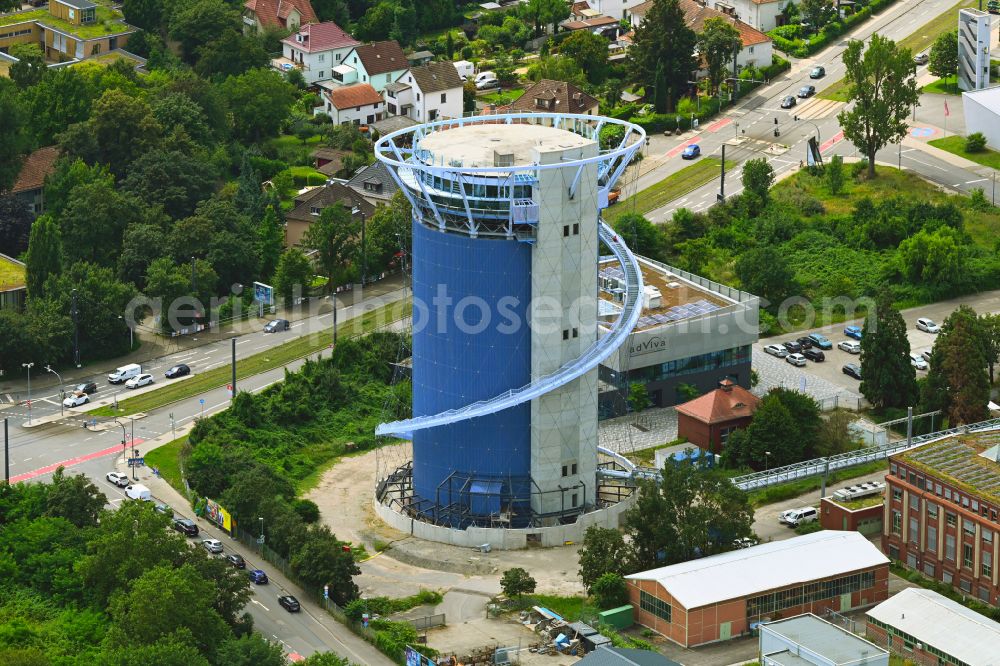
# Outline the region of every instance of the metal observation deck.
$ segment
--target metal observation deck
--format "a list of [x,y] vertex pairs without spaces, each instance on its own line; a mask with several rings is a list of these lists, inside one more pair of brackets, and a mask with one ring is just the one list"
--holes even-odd
[[[516,113],[440,121],[394,132],[380,139],[375,146],[375,155],[393,171],[418,220],[434,221],[438,230],[470,236],[485,236],[532,242],[538,222],[538,207],[529,194],[541,171],[552,169],[569,170],[573,175],[567,195],[572,199],[587,167],[596,164],[598,209],[606,207],[610,190],[645,140],[645,132],[639,127],[623,121],[600,117],[547,113]],[[414,431],[443,426],[503,411],[541,396],[576,379],[596,367],[623,344],[636,325],[641,314],[643,285],[640,267],[634,255],[608,224],[598,221],[598,236],[620,262],[625,275],[625,303],[610,329],[579,356],[549,374],[534,378],[522,387],[459,408],[378,425],[375,434],[411,439]],[[430,135],[468,126],[513,125],[540,125],[570,132],[600,144],[601,131],[607,126],[622,126],[624,135],[612,148],[599,150],[597,155],[547,164],[516,164],[501,155],[488,164],[438,158],[420,145]]]

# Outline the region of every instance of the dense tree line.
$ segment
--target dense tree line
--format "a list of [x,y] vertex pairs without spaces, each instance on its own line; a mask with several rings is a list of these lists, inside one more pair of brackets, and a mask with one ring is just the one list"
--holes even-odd
[[5,583],[0,587],[0,664],[96,663],[122,665],[133,663],[207,665],[214,664],[257,664],[275,666],[286,663],[280,644],[272,644],[252,630],[252,619],[242,611],[250,596],[248,579],[221,559],[211,557],[169,528],[169,517],[155,512],[149,503],[127,502],[117,510],[105,510],[106,498],[84,475],[66,476],[60,468],[49,484],[0,485],[0,565]]

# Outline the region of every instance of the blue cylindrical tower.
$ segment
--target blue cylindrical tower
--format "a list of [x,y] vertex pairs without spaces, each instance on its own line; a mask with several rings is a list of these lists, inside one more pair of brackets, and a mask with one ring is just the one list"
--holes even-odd
[[[413,209],[413,417],[405,421],[380,425],[376,433],[413,439],[413,462],[409,472],[393,471],[391,480],[405,497],[395,498],[409,515],[450,527],[545,526],[569,522],[597,506],[597,365],[622,343],[641,312],[641,277],[630,251],[600,219],[610,189],[644,139],[642,129],[611,119],[550,113],[505,115],[441,121],[390,134],[376,142],[376,155],[388,165]],[[597,264],[601,242],[621,260],[629,287],[616,321],[600,325],[597,313]],[[601,149],[601,129],[608,124],[621,125],[624,137],[612,148]]]

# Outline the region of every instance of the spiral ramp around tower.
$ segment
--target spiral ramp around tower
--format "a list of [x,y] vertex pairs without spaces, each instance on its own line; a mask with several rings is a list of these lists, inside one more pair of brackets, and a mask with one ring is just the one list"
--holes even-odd
[[625,274],[626,290],[624,305],[608,332],[597,340],[578,357],[566,363],[554,372],[534,379],[528,384],[517,389],[505,392],[488,400],[476,402],[459,408],[404,420],[380,424],[376,430],[376,435],[393,436],[404,439],[411,439],[414,431],[452,424],[482,416],[496,413],[529,401],[557,389],[578,378],[595,368],[621,346],[632,332],[641,315],[643,286],[640,266],[633,253],[611,227],[601,220],[599,224],[599,237],[620,263]]

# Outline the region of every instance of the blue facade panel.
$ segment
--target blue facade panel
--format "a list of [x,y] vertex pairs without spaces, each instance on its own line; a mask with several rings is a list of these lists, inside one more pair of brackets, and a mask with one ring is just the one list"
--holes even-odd
[[[490,398],[530,382],[531,339],[527,315],[531,294],[531,245],[511,240],[477,239],[436,231],[414,222],[412,266],[414,303],[412,384],[414,417],[433,414]],[[413,433],[413,483],[416,496],[444,506],[458,501],[469,507],[471,481],[501,481],[504,491],[528,500],[530,468],[530,404],[524,404],[495,414]],[[476,502],[478,508],[490,502]]]

